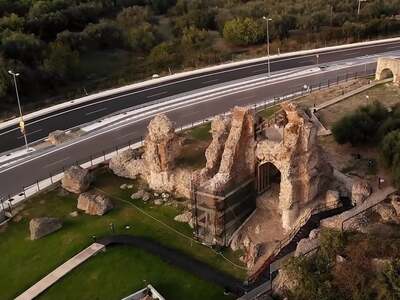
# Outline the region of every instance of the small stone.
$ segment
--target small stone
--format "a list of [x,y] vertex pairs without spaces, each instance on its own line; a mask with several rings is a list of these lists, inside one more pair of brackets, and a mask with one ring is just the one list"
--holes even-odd
[[146,192],[143,196],[142,199],[145,203],[146,202],[150,200],[151,199],[151,195],[150,194]]
[[343,263],[347,260],[342,256],[340,255],[336,255],[336,263]]
[[178,222],[189,223],[192,219],[192,213],[189,211],[187,211],[183,213],[174,217],[174,220]]
[[129,184],[131,185],[127,185],[127,189],[133,189],[133,185]]
[[69,214],[71,217],[77,217],[78,215],[78,211],[74,211]]
[[127,184],[122,184],[120,187],[121,190],[123,190],[127,189]]
[[163,200],[161,199],[155,199],[154,202],[154,204],[158,206],[163,204]]
[[153,193],[154,197],[159,197],[160,196],[159,193],[155,192],[154,191],[154,195]]
[[161,196],[163,199],[167,199],[171,196],[167,193],[162,193]]
[[131,197],[131,199],[135,200],[142,199],[144,197],[145,193],[145,191],[144,190],[141,190],[137,191],[138,192],[132,194]]
[[255,228],[255,234],[258,234],[256,235],[260,234],[261,228],[260,224],[259,226],[258,224]]

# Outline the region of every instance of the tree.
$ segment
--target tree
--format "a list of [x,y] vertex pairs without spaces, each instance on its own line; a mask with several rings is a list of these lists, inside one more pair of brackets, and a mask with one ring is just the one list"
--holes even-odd
[[265,39],[265,34],[263,30],[263,26],[259,25],[261,24],[250,18],[243,18],[245,19],[236,18],[236,19],[226,22],[224,26],[223,33],[223,38],[235,45],[241,46],[245,46],[258,43]]
[[25,19],[23,17],[19,17],[19,16],[13,13],[11,15],[0,18],[0,31],[8,29],[12,31],[22,31],[23,27],[25,23]]
[[7,68],[6,63],[4,58],[0,56],[0,97],[4,97],[7,93],[10,86],[10,77],[8,73],[7,72]]
[[81,40],[87,40],[88,47],[92,49],[108,49],[122,48],[125,44],[124,35],[122,30],[119,25],[115,22],[107,20],[102,20],[96,24],[89,24],[82,33],[84,35]]
[[139,27],[133,28],[127,30],[127,41],[129,46],[132,50],[145,52],[150,50],[156,45],[157,41],[152,25],[148,23],[142,23]]
[[50,49],[49,53],[47,57],[44,61],[44,70],[49,73],[57,76],[62,79],[70,79],[75,76],[79,66],[79,53],[76,51],[72,51],[70,47],[59,42],[55,42],[50,45]]
[[40,40],[36,38],[33,34],[26,34],[19,32],[14,32],[8,31],[5,35],[4,33],[1,43],[1,47],[3,51],[5,58],[20,60],[21,61],[28,64],[31,64],[41,59],[41,53],[43,48]]
[[179,57],[177,54],[176,50],[176,46],[174,43],[170,42],[164,42],[160,44],[153,48],[148,58],[151,64],[154,65],[159,68],[167,68],[178,64],[179,62]]
[[151,14],[148,8],[144,8],[139,6],[134,6],[123,9],[117,16],[117,21],[121,26],[128,27],[134,27],[140,25],[141,25],[145,22],[149,22],[149,21]]

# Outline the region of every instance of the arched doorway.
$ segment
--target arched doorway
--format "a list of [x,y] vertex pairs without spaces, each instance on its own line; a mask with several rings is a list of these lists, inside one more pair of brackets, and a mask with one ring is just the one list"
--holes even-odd
[[263,162],[265,163],[260,163],[257,168],[257,190],[258,194],[261,194],[270,189],[273,184],[276,184],[280,185],[281,179],[281,173],[279,170],[273,163],[269,162]]
[[380,78],[381,80],[391,78],[395,77],[394,76],[394,75],[391,69],[387,68],[386,68],[381,71]]

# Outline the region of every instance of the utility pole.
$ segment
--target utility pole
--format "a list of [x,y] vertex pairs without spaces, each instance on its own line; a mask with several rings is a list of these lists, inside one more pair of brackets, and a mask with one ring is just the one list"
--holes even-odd
[[272,21],[272,19],[267,17],[263,16],[263,20],[266,20],[267,24],[267,59],[268,73],[268,77],[270,77],[270,71],[271,73],[270,64],[270,51],[269,34],[269,21]]
[[26,150],[29,151],[29,150],[26,133],[22,110],[21,106],[20,101],[16,78],[21,74],[17,73],[14,73],[13,71],[9,70],[8,72],[12,77],[13,75],[13,80],[15,88],[17,101],[19,110],[20,118],[19,126],[20,130],[23,135],[25,143]]

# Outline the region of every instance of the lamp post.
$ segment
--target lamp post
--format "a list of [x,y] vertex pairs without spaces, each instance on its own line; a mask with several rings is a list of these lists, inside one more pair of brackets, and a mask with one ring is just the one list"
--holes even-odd
[[270,51],[269,34],[269,21],[272,21],[272,19],[267,17],[263,16],[263,20],[266,20],[267,24],[267,59],[268,73],[268,77],[270,77]]
[[13,75],[13,80],[15,88],[17,101],[19,110],[20,118],[19,126],[24,138],[26,150],[28,151],[29,150],[26,133],[25,129],[25,125],[22,112],[19,95],[18,89],[17,82],[16,78],[21,74],[17,73],[12,72],[14,71],[9,70],[8,72],[12,77]]

